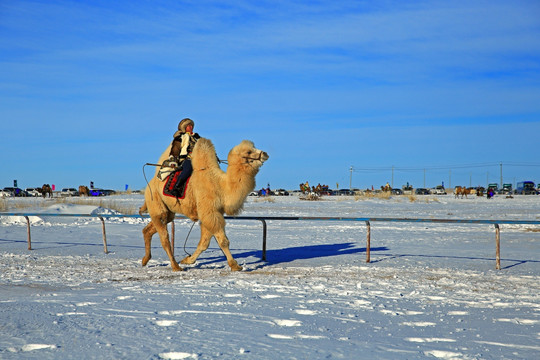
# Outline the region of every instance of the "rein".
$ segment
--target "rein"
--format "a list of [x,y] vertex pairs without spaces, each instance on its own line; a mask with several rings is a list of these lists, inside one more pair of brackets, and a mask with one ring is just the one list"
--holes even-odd
[[263,151],[260,151],[258,157],[255,158],[251,157],[242,157],[245,159],[254,160],[258,161],[262,160]]

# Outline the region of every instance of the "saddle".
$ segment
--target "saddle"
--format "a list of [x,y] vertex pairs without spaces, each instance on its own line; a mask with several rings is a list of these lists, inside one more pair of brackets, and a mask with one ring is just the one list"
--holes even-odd
[[174,197],[178,199],[184,199],[186,192],[191,176],[182,184],[178,184],[178,187],[176,182],[180,181],[179,178],[182,170],[178,170],[168,175],[165,185],[163,189],[163,195],[171,197]]

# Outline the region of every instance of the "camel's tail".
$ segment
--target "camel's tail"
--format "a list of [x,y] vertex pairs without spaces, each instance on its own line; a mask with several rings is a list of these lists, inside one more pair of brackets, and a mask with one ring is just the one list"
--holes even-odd
[[142,216],[143,216],[143,213],[147,212],[147,209],[146,200],[141,207],[139,209],[139,215]]

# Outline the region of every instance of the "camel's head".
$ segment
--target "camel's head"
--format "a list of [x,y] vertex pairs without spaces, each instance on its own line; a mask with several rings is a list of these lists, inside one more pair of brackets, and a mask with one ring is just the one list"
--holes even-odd
[[254,147],[253,142],[247,140],[243,140],[240,144],[234,147],[230,152],[228,156],[228,160],[229,164],[234,163],[246,165],[250,165],[258,169],[270,157],[267,153]]

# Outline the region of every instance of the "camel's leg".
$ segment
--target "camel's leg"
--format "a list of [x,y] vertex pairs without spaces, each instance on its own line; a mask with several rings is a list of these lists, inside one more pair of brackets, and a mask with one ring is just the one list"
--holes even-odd
[[225,233],[224,229],[225,228],[221,229],[216,233],[214,235],[219,245],[227,259],[227,261],[232,271],[240,271],[243,269],[242,268],[236,261],[233,257],[229,249],[229,241]]
[[145,244],[145,255],[142,260],[142,266],[146,266],[148,262],[151,258],[151,245],[152,237],[157,231],[155,227],[151,221],[146,227],[142,230]]
[[212,234],[209,229],[208,229],[201,224],[200,229],[201,227],[201,236],[197,248],[193,254],[194,255],[188,256],[181,261],[182,264],[191,264],[195,263],[195,262],[202,252],[204,252],[209,246],[212,236]]
[[178,264],[174,257],[170,241],[169,240],[169,234],[167,228],[167,223],[171,221],[174,217],[174,213],[170,213],[166,215],[166,219],[163,219],[163,216],[152,216],[151,218],[155,228],[158,233],[160,237],[161,243],[163,248],[167,254],[170,260],[173,271],[181,271],[183,270]]

